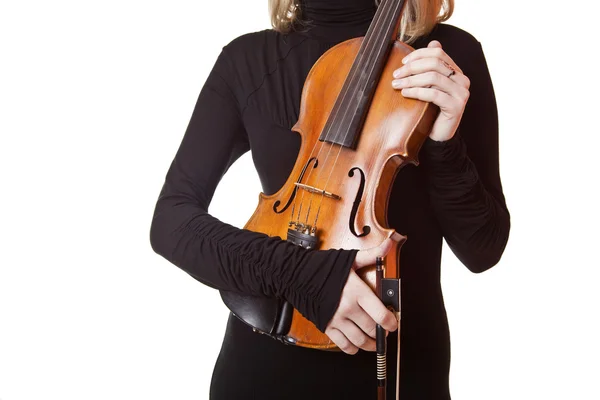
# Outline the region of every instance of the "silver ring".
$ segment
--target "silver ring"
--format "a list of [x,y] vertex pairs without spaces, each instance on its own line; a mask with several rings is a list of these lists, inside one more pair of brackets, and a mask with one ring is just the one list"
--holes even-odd
[[442,60],[443,64],[448,68],[451,70],[449,74],[448,73],[447,78],[449,78],[456,73],[455,69],[448,63],[446,61]]

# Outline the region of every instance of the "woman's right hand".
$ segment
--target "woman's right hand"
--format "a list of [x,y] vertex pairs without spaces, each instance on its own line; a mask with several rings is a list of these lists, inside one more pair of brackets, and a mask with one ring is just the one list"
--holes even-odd
[[398,325],[397,320],[393,313],[387,309],[369,286],[356,274],[356,270],[366,266],[375,265],[377,257],[384,257],[397,242],[391,238],[387,238],[377,247],[366,250],[362,250],[357,253],[354,264],[343,290],[338,308],[326,328],[325,332],[332,341],[343,351],[348,354],[356,354],[359,348],[369,351],[375,351],[376,324],[380,324],[386,331],[395,331]]

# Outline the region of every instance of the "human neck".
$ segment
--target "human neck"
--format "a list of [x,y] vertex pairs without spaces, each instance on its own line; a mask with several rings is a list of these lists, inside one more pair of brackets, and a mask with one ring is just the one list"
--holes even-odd
[[351,37],[364,36],[374,16],[377,9],[375,4],[375,0],[300,0],[300,10],[299,17],[308,29],[309,34],[320,37],[336,41],[342,38],[346,39]]
[[372,19],[376,11],[375,0],[300,0],[300,7],[302,19],[311,21],[316,25],[335,25],[354,24],[368,22]]

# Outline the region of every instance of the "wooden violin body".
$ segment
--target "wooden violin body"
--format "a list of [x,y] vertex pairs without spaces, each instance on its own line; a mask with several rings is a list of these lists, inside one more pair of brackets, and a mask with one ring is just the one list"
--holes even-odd
[[[414,49],[398,41],[394,42],[372,95],[369,109],[364,118],[359,136],[351,147],[322,140],[324,130],[328,130],[327,121],[346,111],[334,107],[340,96],[349,96],[342,91],[365,38],[355,38],[339,44],[325,53],[311,69],[303,89],[299,121],[292,128],[302,136],[302,144],[294,167],[287,181],[277,193],[268,196],[261,194],[257,208],[244,228],[289,240],[297,232],[317,238],[313,246],[318,249],[342,248],[347,249],[365,249],[377,246],[386,238],[397,233],[388,227],[386,214],[391,187],[396,174],[407,163],[418,164],[417,153],[430,131],[438,110],[433,104],[403,97],[399,91],[391,88],[392,72],[403,64],[401,60]],[[295,309],[290,328],[285,337],[286,341],[300,346],[321,349],[336,349],[335,344]],[[403,240],[387,255],[385,264],[386,278],[399,278],[400,250]],[[361,269],[363,278],[374,288],[374,269]],[[363,92],[351,92],[351,96],[363,96]]]

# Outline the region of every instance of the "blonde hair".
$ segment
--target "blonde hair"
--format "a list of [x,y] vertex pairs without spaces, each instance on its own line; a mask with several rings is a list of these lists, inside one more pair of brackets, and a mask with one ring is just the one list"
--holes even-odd
[[[454,0],[408,0],[402,17],[398,38],[402,41],[408,44],[412,43],[420,36],[428,34],[434,27],[438,23],[448,20],[452,15],[454,8]],[[272,25],[275,30],[284,33],[289,32],[296,23],[301,23],[301,11],[298,0],[269,0],[269,9]],[[377,6],[382,0],[374,0]]]

